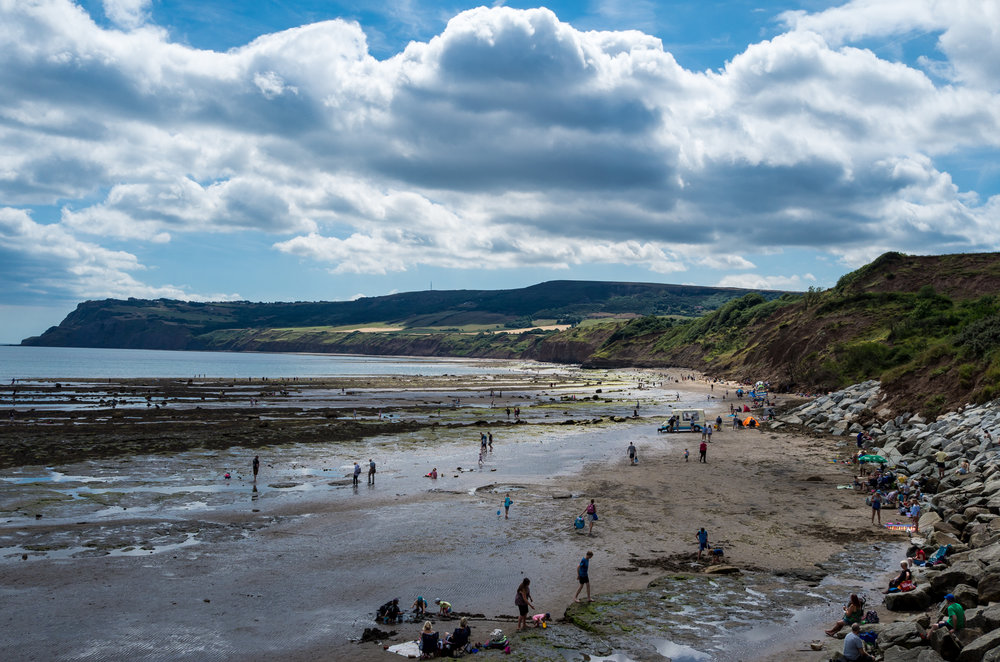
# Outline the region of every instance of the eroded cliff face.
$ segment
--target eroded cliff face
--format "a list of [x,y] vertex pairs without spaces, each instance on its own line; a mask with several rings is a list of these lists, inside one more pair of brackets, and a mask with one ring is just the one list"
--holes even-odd
[[199,349],[189,328],[167,322],[153,321],[142,319],[120,319],[110,318],[89,320],[72,327],[52,327],[41,336],[30,338],[23,341],[24,345],[134,349],[153,349],[174,350]]
[[524,357],[546,362],[572,364],[585,364],[594,352],[611,334],[610,330],[590,334],[586,339],[568,339],[562,334],[546,337],[529,355]]

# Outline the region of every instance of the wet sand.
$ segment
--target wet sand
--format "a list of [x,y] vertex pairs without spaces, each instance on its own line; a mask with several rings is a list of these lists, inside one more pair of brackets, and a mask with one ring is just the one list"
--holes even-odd
[[[110,451],[51,468],[11,466],[0,473],[0,619],[8,636],[0,649],[3,659],[320,659],[393,660],[376,645],[350,642],[372,623],[370,612],[392,596],[407,606],[417,596],[448,599],[459,612],[473,614],[474,639],[499,625],[512,633],[513,593],[522,576],[531,576],[536,605],[558,617],[573,598],[576,562],[588,548],[595,552],[590,576],[597,595],[642,588],[663,572],[693,571],[696,528],[706,526],[712,544],[725,547],[727,562],[747,570],[809,572],[850,544],[894,545],[902,538],[869,525],[862,500],[836,485],[849,481],[850,470],[831,461],[849,452],[848,439],[725,429],[713,437],[706,464],[697,463],[697,434],[656,434],[678,390],[686,404],[728,409],[729,401],[713,400],[705,382],[667,382],[664,388],[635,388],[643,373],[623,371],[584,379],[575,372],[529,384],[507,384],[503,398],[481,383],[376,384],[361,393],[359,385],[308,389],[254,413],[225,404],[167,424],[167,433],[185,442],[176,451],[155,454],[129,445],[149,436],[141,422]],[[351,488],[345,478],[352,461],[370,457],[380,464],[374,487]],[[757,659],[814,660],[817,654],[793,652],[823,633],[805,631],[782,652],[755,648]],[[572,529],[572,520],[590,498],[597,500],[600,518],[589,538]],[[250,415],[257,426],[271,415],[285,436],[255,437],[239,424]],[[353,421],[356,409],[372,433],[332,436],[330,422]],[[496,448],[480,471],[477,461],[479,431],[493,431]],[[113,412],[94,410],[92,428],[91,447],[109,435],[99,429]],[[69,426],[36,425],[35,438],[56,442]],[[227,443],[207,421],[220,411],[230,414]],[[247,470],[255,452],[264,464],[255,492]],[[623,451],[630,440],[639,447],[641,464],[629,467]],[[420,625],[402,624],[390,643],[415,637]],[[508,490],[514,502],[509,521],[495,513]],[[525,423],[508,422],[504,408],[520,406]],[[421,476],[435,465],[443,476],[433,483]],[[641,418],[630,418],[637,398]],[[28,429],[22,419],[9,428]],[[831,604],[830,623],[840,609]]]

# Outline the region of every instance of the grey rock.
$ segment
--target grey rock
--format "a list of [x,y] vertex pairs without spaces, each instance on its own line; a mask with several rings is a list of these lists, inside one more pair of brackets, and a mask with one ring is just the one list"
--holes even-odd
[[[917,649],[910,649],[899,646],[895,646],[885,649],[883,662],[917,662],[921,650]],[[884,647],[883,642],[879,641],[880,647]]]
[[978,593],[976,588],[968,584],[958,584],[951,592],[955,597],[957,602],[962,605],[963,609],[971,609],[978,606]]
[[994,544],[978,548],[969,553],[969,559],[983,563],[988,566],[1000,569],[1000,544]]
[[1000,630],[994,630],[975,639],[964,646],[958,658],[959,662],[982,662],[987,652],[1000,648]]
[[884,601],[886,608],[892,611],[907,611],[911,612],[924,610],[936,601],[934,595],[930,586],[926,584],[918,586],[915,590],[907,592],[892,593],[885,596]]
[[955,563],[930,577],[930,581],[935,592],[944,594],[952,591],[956,585],[965,584],[975,586],[978,582],[983,567],[980,563],[973,561],[964,561]]
[[966,611],[966,627],[977,628],[983,631],[990,631],[1000,628],[1000,603],[995,603],[988,606],[977,607]]
[[912,648],[923,645],[924,641],[920,637],[920,630],[915,622],[911,621],[892,622],[871,627],[878,633],[878,643],[881,648],[893,647]]
[[978,602],[981,604],[987,604],[991,602],[1000,602],[1000,568],[996,568],[992,567],[980,577],[978,584]]
[[952,660],[956,659],[961,650],[960,642],[945,628],[940,628],[929,634],[928,638],[933,649],[943,657],[948,660]]

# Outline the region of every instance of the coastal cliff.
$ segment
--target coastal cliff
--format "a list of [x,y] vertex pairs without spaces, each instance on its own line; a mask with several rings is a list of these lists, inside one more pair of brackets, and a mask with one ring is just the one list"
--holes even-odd
[[112,300],[81,303],[61,324],[22,344],[68,346],[533,359],[595,367],[683,367],[715,376],[744,381],[766,380],[781,391],[827,391],[869,379],[880,379],[892,405],[933,415],[968,402],[986,402],[1000,394],[1000,253],[922,256],[887,253],[869,264],[842,277],[832,289],[789,293],[652,284],[555,281],[517,290],[416,292],[344,302],[251,303]]

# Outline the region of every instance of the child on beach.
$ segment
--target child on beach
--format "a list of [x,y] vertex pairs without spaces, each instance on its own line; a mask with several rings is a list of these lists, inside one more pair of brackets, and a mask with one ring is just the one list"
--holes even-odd
[[513,503],[508,493],[505,497],[503,502],[504,514],[504,519],[508,519],[510,505]]
[[684,455],[685,462],[688,462],[689,460],[689,450],[685,448]]
[[413,613],[421,617],[425,612],[428,605],[427,601],[421,596],[418,596],[411,607],[412,607]]
[[532,616],[533,627],[542,627],[543,629],[547,627],[547,621],[551,619],[551,613],[540,613]]
[[451,615],[452,609],[451,603],[440,599],[435,599],[435,604],[439,606],[438,615],[443,616]]
[[586,516],[589,521],[588,535],[592,535],[593,524],[598,518],[596,510],[596,506],[593,499],[591,499],[585,510],[580,516]]

